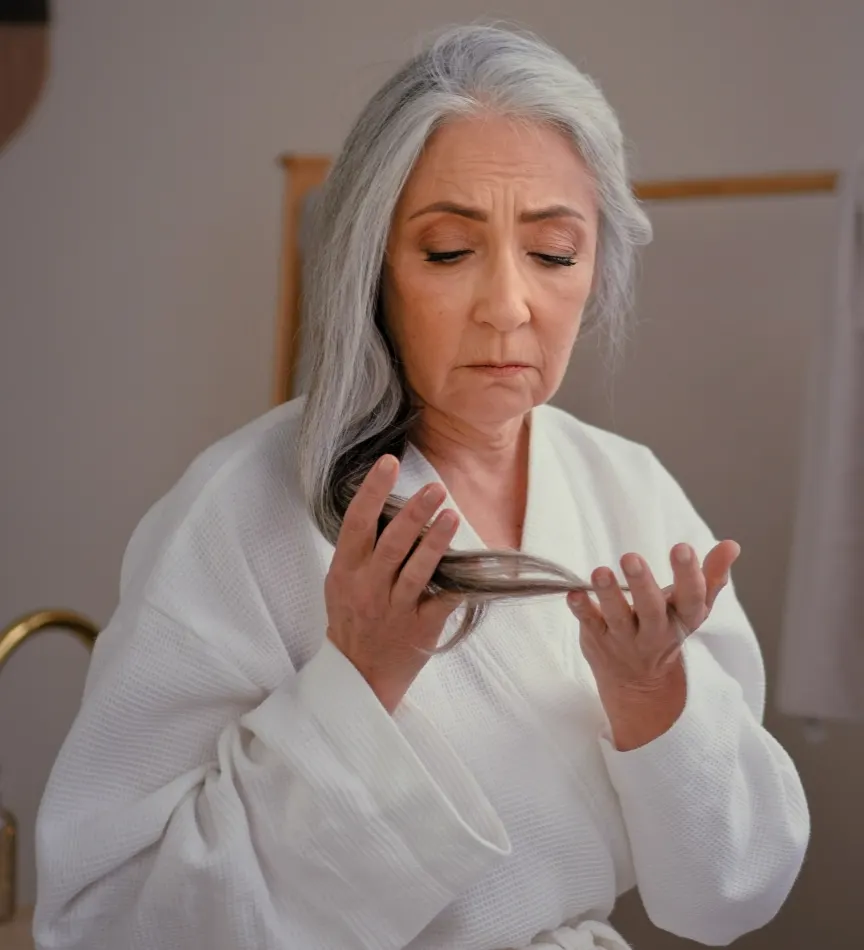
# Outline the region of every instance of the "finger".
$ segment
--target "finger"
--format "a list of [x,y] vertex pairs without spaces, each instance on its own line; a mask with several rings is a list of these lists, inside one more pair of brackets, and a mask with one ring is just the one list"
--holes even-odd
[[670,555],[674,578],[674,582],[670,599],[680,620],[688,630],[695,630],[704,620],[707,608],[706,604],[707,588],[706,580],[694,551],[690,545],[682,543],[674,546]]
[[333,565],[339,567],[357,567],[368,559],[376,544],[378,521],[386,501],[395,486],[399,469],[399,462],[393,455],[385,455],[380,458],[366,475],[346,511],[333,556]]
[[667,601],[657,583],[645,560],[636,554],[627,554],[621,560],[621,566],[627,580],[633,602],[633,609],[636,615],[637,628],[640,634],[645,633],[663,634],[667,631],[669,622]]
[[421,602],[418,609],[418,614],[424,624],[429,630],[436,642],[446,621],[457,608],[464,603],[465,599],[464,595],[447,592],[442,592],[426,599]]
[[575,591],[568,594],[567,599],[568,607],[581,624],[596,632],[602,632],[606,626],[605,618],[599,608],[585,591]]
[[609,631],[620,636],[634,636],[636,631],[636,625],[635,616],[631,607],[624,595],[612,570],[607,567],[602,567],[595,570],[592,574],[592,583],[599,602],[599,607]]
[[448,549],[457,529],[459,519],[457,513],[449,508],[440,513],[426,532],[414,551],[405,563],[395,581],[391,595],[391,603],[396,607],[407,610],[414,609],[437,568],[442,556]]
[[401,510],[385,528],[377,542],[370,563],[370,582],[375,585],[385,583],[391,588],[396,582],[397,576],[418,543],[421,533],[446,496],[446,492],[441,484],[429,484],[412,496]]
[[732,565],[737,559],[740,554],[741,548],[735,541],[725,540],[716,545],[708,554],[705,559],[702,568],[706,583],[706,603],[709,609],[712,607],[718,595],[728,582]]

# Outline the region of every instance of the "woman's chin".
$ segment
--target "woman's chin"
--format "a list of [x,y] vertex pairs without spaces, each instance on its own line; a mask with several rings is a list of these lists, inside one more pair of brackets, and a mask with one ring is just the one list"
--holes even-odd
[[506,387],[495,387],[490,391],[479,393],[461,393],[452,401],[449,414],[461,419],[467,424],[481,428],[506,424],[523,416],[530,411],[537,402],[529,391],[506,391]]

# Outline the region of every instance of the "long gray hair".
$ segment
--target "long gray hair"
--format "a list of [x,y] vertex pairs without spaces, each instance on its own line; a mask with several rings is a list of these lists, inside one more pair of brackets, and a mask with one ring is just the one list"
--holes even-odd
[[[534,36],[490,26],[473,25],[448,29],[398,71],[372,98],[350,132],[319,197],[305,255],[303,325],[310,360],[299,447],[300,479],[314,521],[326,539],[335,545],[349,501],[376,460],[385,453],[402,459],[419,414],[381,313],[380,290],[382,267],[392,216],[400,194],[429,136],[448,119],[489,112],[549,124],[571,138],[594,178],[600,209],[597,271],[585,314],[585,325],[602,326],[614,346],[623,336],[631,301],[636,247],[651,240],[650,223],[631,192],[619,122],[597,86],[559,53]],[[559,565],[517,551],[449,550],[441,560],[426,593],[430,597],[444,592],[460,595],[467,609],[460,628],[445,648],[451,647],[477,625],[487,605],[498,600],[532,597],[590,587],[585,581]],[[379,522],[379,534],[406,501],[392,495]]]

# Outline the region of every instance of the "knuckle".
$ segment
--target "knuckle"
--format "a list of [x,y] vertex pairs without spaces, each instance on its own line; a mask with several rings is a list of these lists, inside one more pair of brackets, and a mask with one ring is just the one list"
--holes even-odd
[[376,548],[382,558],[389,563],[400,563],[405,556],[405,552],[402,545],[391,536],[384,535],[381,539]]
[[686,599],[682,599],[676,603],[676,608],[678,613],[690,616],[697,614],[704,608],[707,599],[704,593],[701,595],[695,595]]
[[416,557],[425,568],[431,571],[438,562],[448,545],[447,537],[442,535],[441,530],[433,530],[425,533],[417,547]]
[[665,605],[651,604],[645,607],[641,613],[641,618],[644,623],[654,626],[663,624],[666,622],[668,615]]
[[415,537],[422,531],[428,520],[426,511],[419,505],[414,506],[408,506],[400,512],[394,521],[399,520],[399,526],[411,531]]
[[358,619],[365,625],[369,625],[380,619],[380,612],[371,604],[363,602],[354,605],[354,610]]
[[620,623],[633,621],[633,609],[627,604],[614,601],[605,607],[604,614],[610,618],[613,622]]
[[427,572],[425,572],[416,565],[406,566],[401,573],[402,578],[412,590],[422,587],[425,588],[426,582]]
[[337,594],[344,591],[346,586],[345,579],[341,570],[331,568],[325,578],[324,586],[325,588],[325,593],[332,594]]
[[605,620],[598,620],[595,616],[579,617],[580,630],[585,634],[592,638],[605,629],[606,625]]
[[704,606],[707,592],[703,590],[700,592],[695,592],[691,597],[681,599],[681,607],[686,610],[693,611],[699,610]]
[[694,597],[704,596],[704,594],[708,587],[708,582],[704,576],[700,574],[700,575],[694,578],[691,589],[694,593]]
[[371,524],[361,511],[357,510],[351,512],[349,509],[344,518],[340,534],[343,532],[354,535],[359,534],[364,534],[370,530]]
[[427,494],[428,488],[422,488],[410,497],[403,506],[400,514],[409,515],[413,515],[418,518],[430,502],[430,496]]
[[357,616],[365,621],[369,621],[377,619],[381,616],[382,610],[379,601],[369,593],[364,592],[362,593],[355,593],[351,600],[351,607],[353,611]]

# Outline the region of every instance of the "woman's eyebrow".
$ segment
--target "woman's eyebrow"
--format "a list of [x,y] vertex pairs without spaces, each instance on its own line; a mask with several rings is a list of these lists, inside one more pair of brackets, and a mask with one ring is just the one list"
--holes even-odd
[[[488,215],[484,211],[450,201],[438,201],[424,207],[411,215],[408,220],[413,220],[424,215],[434,213],[447,213],[467,218],[472,220],[484,222],[488,220]],[[558,218],[574,218],[585,221],[584,215],[576,209],[562,204],[558,204],[534,210],[528,210],[521,212],[519,218],[522,223],[529,223]]]

